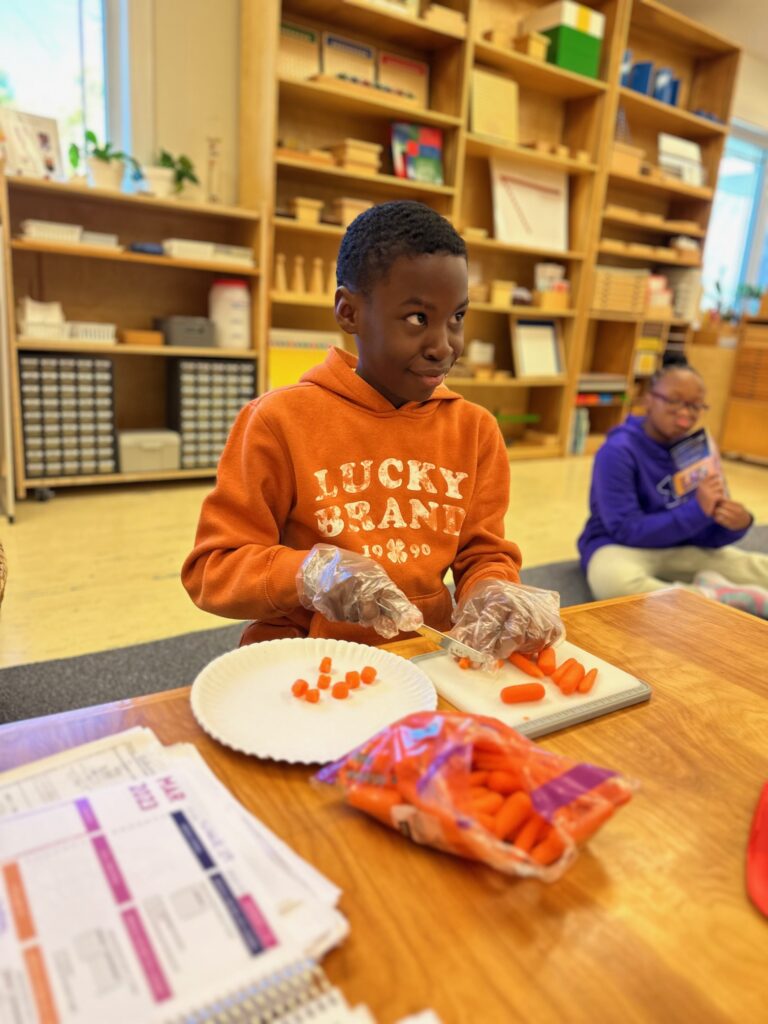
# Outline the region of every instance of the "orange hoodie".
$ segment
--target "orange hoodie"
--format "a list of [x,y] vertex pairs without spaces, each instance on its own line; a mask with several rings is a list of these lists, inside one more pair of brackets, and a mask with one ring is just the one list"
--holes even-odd
[[324,363],[306,373],[298,384],[266,393],[246,406],[235,421],[219,464],[216,485],[202,506],[195,544],[182,569],[182,582],[197,606],[226,617],[256,619],[243,634],[243,643],[290,635],[336,637],[375,645],[385,641],[373,631],[353,624],[332,622],[300,605],[295,578],[310,548],[317,543],[332,544],[374,558],[421,611],[427,624],[444,631],[451,627],[452,599],[442,579],[451,567],[459,595],[485,576],[519,581],[520,552],[516,545],[504,539],[503,522],[509,496],[509,467],[504,442],[492,415],[441,385],[425,403],[408,403],[397,409],[354,372],[357,357],[333,348]]

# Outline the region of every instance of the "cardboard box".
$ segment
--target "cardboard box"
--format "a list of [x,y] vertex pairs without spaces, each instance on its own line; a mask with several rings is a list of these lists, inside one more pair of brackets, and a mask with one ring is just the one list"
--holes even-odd
[[180,433],[169,430],[126,430],[118,432],[120,471],[124,473],[139,472],[163,472],[177,470],[180,466]]
[[380,85],[385,85],[390,88],[404,91],[414,96],[419,106],[425,108],[429,108],[429,67],[427,63],[384,51],[379,51],[377,65],[377,80]]
[[282,21],[280,29],[277,69],[278,77],[295,80],[304,80],[320,71],[320,37],[318,32],[306,26],[286,21]]
[[541,32],[551,40],[547,56],[548,62],[589,77],[598,77],[600,57],[605,26],[605,16],[590,8],[568,0],[564,0],[532,12],[521,21],[521,32]]
[[371,82],[376,81],[376,53],[375,49],[355,40],[325,31],[322,36],[321,60],[323,73],[330,76],[347,75]]
[[641,148],[632,146],[615,140],[611,153],[611,171],[622,174],[639,175],[641,170],[641,165],[645,155],[645,150]]
[[162,346],[164,343],[164,337],[162,331],[128,329],[118,331],[118,339],[120,343],[128,345],[139,346]]
[[470,128],[472,132],[497,137],[514,144],[518,143],[518,84],[511,79],[479,69],[472,69],[471,86]]
[[535,32],[529,32],[514,38],[513,45],[515,50],[537,60],[546,60],[550,42],[549,37],[541,33]]
[[324,201],[303,197],[293,197],[290,201],[290,207],[297,221],[301,223],[314,224],[319,223],[321,214],[324,206]]

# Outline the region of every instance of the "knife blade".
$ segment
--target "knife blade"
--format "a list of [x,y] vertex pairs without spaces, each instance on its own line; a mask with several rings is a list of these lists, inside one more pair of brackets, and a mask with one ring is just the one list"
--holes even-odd
[[460,658],[464,656],[474,663],[487,664],[489,660],[488,656],[459,641],[447,634],[441,632],[425,624],[416,631],[437,645],[442,649]]
[[763,787],[756,808],[751,827],[747,853],[747,889],[751,900],[764,915],[768,916],[768,782]]

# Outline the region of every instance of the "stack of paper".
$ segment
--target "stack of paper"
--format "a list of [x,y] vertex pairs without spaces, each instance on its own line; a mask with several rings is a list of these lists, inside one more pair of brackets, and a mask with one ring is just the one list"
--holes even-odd
[[[294,992],[296,1005],[308,1006],[317,997],[319,968],[313,961],[346,936],[348,924],[335,907],[341,892],[242,807],[211,772],[193,745],[162,746],[149,729],[134,729],[1,775],[0,785],[0,1019],[19,1022],[165,1022],[187,1020],[192,1008],[207,1007],[226,996],[237,1001],[247,989],[265,999],[278,978]],[[317,1020],[371,1020],[364,1010],[352,1011],[323,975],[323,1004],[332,1007],[334,1016]]]

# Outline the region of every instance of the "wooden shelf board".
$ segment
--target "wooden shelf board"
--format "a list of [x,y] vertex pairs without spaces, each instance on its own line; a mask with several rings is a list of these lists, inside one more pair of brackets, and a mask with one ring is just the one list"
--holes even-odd
[[570,157],[566,158],[540,153],[533,149],[509,143],[503,140],[475,133],[469,133],[466,137],[466,151],[468,155],[488,157],[495,156],[511,157],[527,164],[565,171],[570,174],[593,174],[597,170],[595,163],[578,161]]
[[694,139],[725,135],[728,131],[728,126],[697,115],[626,87],[620,87],[620,103],[630,118],[641,120],[659,130],[664,131]]
[[521,85],[527,88],[554,95],[564,99],[573,99],[599,95],[607,89],[606,83],[558,67],[543,61],[536,60],[519,52],[491,44],[481,40],[476,40],[474,50],[475,62],[507,72]]
[[654,0],[638,0],[633,4],[631,25],[655,34],[664,39],[665,43],[672,43],[700,57],[715,56],[739,51],[736,44],[681,14]]
[[280,97],[303,104],[315,104],[327,110],[339,110],[343,112],[392,119],[407,120],[415,123],[435,125],[448,128],[459,126],[462,122],[460,117],[446,114],[436,111],[399,104],[388,99],[379,97],[373,89],[370,97],[360,95],[359,93],[344,89],[343,85],[335,85],[323,82],[301,81],[279,78]]
[[372,187],[378,191],[410,192],[416,194],[422,194],[452,196],[455,191],[454,187],[399,178],[393,175],[377,174],[371,175],[361,174],[339,167],[312,163],[286,157],[275,157],[275,167],[293,171],[299,171],[303,174],[316,174],[329,179],[337,179],[363,186]]
[[164,213],[169,212],[255,221],[260,219],[260,211],[224,204],[199,203],[178,199],[158,197],[120,192],[115,190],[95,188],[87,185],[53,181],[8,175],[7,180],[11,189],[38,191],[65,196],[77,196],[102,202],[123,204],[155,209]]
[[560,445],[537,445],[521,443],[507,446],[507,454],[510,461],[530,459],[549,458],[554,458],[562,456],[562,450]]
[[77,486],[83,486],[166,481],[176,481],[212,478],[216,476],[217,466],[208,468],[155,472],[131,473],[111,473],[76,476],[44,477],[25,477],[21,482],[26,489]]
[[531,307],[516,305],[500,306],[485,302],[475,302],[470,300],[468,312],[483,312],[513,316],[517,318],[550,319],[575,317],[576,311],[572,309],[555,311],[545,310],[538,307]]
[[659,264],[694,269],[701,269],[701,261],[696,262],[681,260],[676,257],[671,257],[657,256],[654,254],[641,254],[622,251],[612,246],[601,244],[598,248],[598,252],[602,255],[614,257],[634,262],[639,262],[649,264]]
[[292,218],[276,215],[273,219],[273,224],[276,230],[285,230],[308,234],[327,235],[341,238],[345,232],[346,228],[341,225],[335,225],[323,223],[311,224],[300,222]]
[[584,259],[584,253],[572,250],[561,251],[543,247],[513,245],[490,238],[464,238],[467,248],[476,248],[502,252],[517,253],[522,255],[541,256],[549,256],[564,260],[579,261]]
[[609,176],[609,184],[635,188],[675,196],[680,196],[707,201],[711,201],[714,195],[714,190],[708,187],[688,185],[670,178],[665,180],[655,179],[642,175],[636,175],[611,172]]
[[700,227],[693,228],[681,226],[684,222],[671,220],[651,221],[641,216],[630,213],[625,214],[604,212],[602,218],[604,222],[617,223],[650,233],[661,234],[682,234],[690,237],[705,238],[706,230]]
[[679,317],[668,318],[644,314],[640,315],[627,313],[595,310],[590,312],[589,317],[594,320],[622,322],[632,322],[641,324],[658,323],[677,325],[685,325],[690,323],[691,321],[685,318],[677,318]]
[[[613,399],[609,401],[603,401],[592,403],[578,403],[574,402],[574,408],[585,408],[589,409],[606,408],[617,408],[622,407],[627,403],[628,399]],[[579,392],[585,394],[594,394],[601,393],[599,387],[589,391]]]
[[295,305],[321,308],[329,311],[333,311],[334,295],[318,295],[306,293],[284,293],[273,291],[270,294],[270,300],[273,304],[295,306]]
[[188,346],[142,346],[122,344],[112,344],[80,343],[56,340],[34,339],[19,337],[16,340],[16,349],[27,351],[49,351],[64,354],[70,353],[127,356],[147,356],[171,358],[180,357],[193,357],[250,360],[256,359],[258,355],[254,350],[237,350],[218,348],[207,348]]
[[331,21],[338,26],[357,30],[390,42],[423,50],[437,50],[466,38],[466,31],[460,32],[445,28],[439,29],[431,26],[421,18],[412,17],[393,8],[386,8],[364,0],[291,0],[290,11],[284,14],[297,15],[324,21]]
[[448,376],[445,383],[447,387],[468,388],[485,388],[516,389],[534,387],[563,387],[567,382],[567,378],[563,375],[558,376],[520,378],[488,379],[466,378]]
[[150,265],[168,268],[199,270],[245,277],[256,277],[261,272],[255,267],[248,267],[222,261],[190,260],[110,249],[102,247],[41,241],[30,241],[22,239],[12,239],[11,248],[16,251],[36,252],[46,254],[57,255]]

